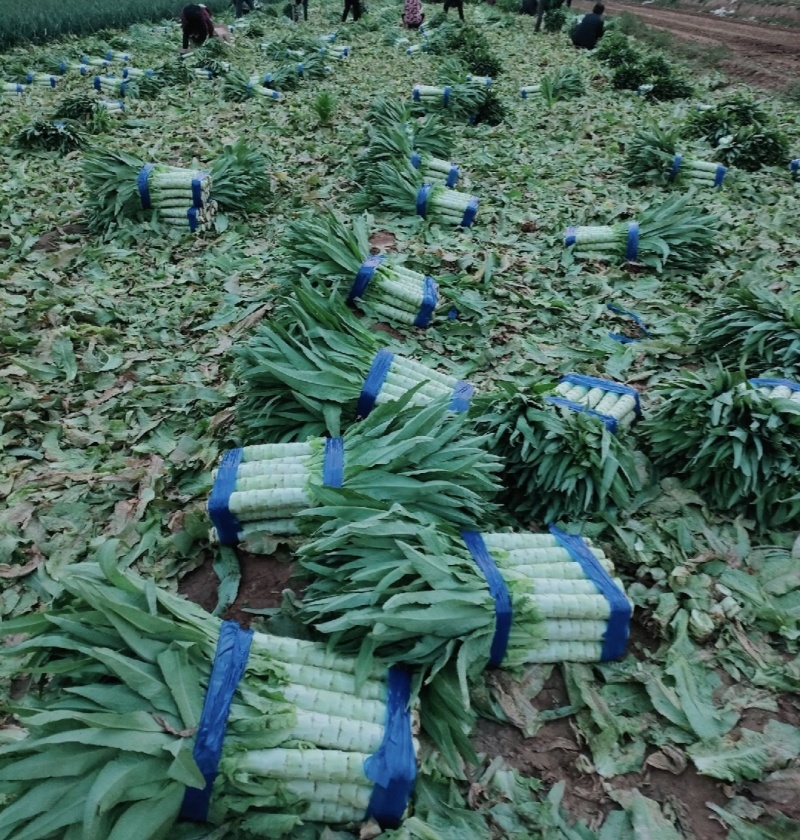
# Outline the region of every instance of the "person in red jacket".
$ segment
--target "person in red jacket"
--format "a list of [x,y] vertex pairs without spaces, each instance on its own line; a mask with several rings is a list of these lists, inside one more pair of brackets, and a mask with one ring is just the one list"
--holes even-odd
[[215,28],[210,13],[204,4],[189,4],[184,7],[181,14],[181,20],[183,35],[183,49],[188,50],[190,39],[195,46],[200,46],[209,38],[215,36]]

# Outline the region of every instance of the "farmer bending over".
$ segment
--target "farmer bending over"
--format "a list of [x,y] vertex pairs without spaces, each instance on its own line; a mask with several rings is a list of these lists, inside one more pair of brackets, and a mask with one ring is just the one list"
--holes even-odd
[[602,18],[605,8],[602,3],[595,3],[592,13],[585,15],[580,23],[574,30],[571,35],[573,44],[577,48],[594,49],[599,39],[603,36],[604,28],[604,22]]
[[195,46],[200,46],[209,38],[215,36],[215,28],[210,13],[204,4],[189,4],[184,7],[181,14],[181,22],[183,34],[183,49],[188,50],[190,39]]

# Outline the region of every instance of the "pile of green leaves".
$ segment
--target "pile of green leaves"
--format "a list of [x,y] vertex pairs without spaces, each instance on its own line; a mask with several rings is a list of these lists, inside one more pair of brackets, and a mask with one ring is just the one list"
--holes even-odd
[[582,96],[585,92],[585,86],[583,78],[579,69],[573,66],[560,66],[542,77],[541,84],[541,97],[548,107],[552,106],[556,101]]
[[107,131],[111,124],[111,119],[107,111],[95,97],[87,94],[76,94],[62,101],[54,113],[52,118],[54,122],[60,120],[67,120],[79,122],[85,126],[92,134]]
[[19,148],[46,151],[55,151],[63,154],[82,148],[85,144],[85,140],[76,121],[70,120],[37,120],[24,128],[17,134],[15,142]]
[[693,93],[693,87],[680,73],[676,67],[659,54],[638,54],[634,60],[619,64],[612,75],[612,85],[618,89],[637,90],[649,99],[664,101],[690,97]]
[[735,514],[740,513],[752,517],[760,528],[800,526],[800,447],[796,444],[800,433],[800,404],[786,400],[768,398],[746,382],[743,375],[719,369],[713,374],[689,372],[657,390],[654,395],[656,405],[640,428],[641,437],[653,461],[669,474],[680,477],[687,487],[696,490],[710,507]]
[[477,26],[447,22],[440,25],[432,33],[428,41],[429,52],[436,55],[460,60],[468,69],[470,73],[481,76],[497,77],[502,71],[502,63],[495,53],[483,32]]
[[699,324],[694,340],[699,354],[704,358],[718,357],[723,363],[733,367],[743,366],[751,376],[763,376],[769,373],[795,378],[800,377],[800,294],[788,290],[777,294],[753,284],[736,287],[715,303]]

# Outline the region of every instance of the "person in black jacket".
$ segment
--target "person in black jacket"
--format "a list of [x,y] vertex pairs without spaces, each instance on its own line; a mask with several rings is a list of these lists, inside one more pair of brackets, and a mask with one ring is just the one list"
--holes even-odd
[[586,14],[571,35],[574,46],[578,48],[593,49],[604,32],[604,22],[602,18],[605,8],[602,3],[596,3],[591,14]]
[[348,15],[352,10],[353,21],[357,21],[360,19],[362,12],[362,8],[360,0],[345,0],[344,9],[341,20],[344,24]]
[[446,14],[450,8],[456,8],[458,12],[459,18],[464,21],[463,0],[444,0],[444,13]]

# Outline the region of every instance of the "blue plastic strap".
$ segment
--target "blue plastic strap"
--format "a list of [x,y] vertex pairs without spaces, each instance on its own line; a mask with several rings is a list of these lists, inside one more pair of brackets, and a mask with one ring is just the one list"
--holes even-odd
[[[636,313],[613,304],[607,304],[608,309],[616,313],[628,316],[634,321],[643,333],[645,337],[650,338],[650,333],[641,319]],[[607,333],[613,340],[624,344],[635,343],[643,339],[632,338],[613,332]]]
[[379,393],[387,376],[395,354],[382,348],[375,356],[365,379],[357,404],[357,417],[362,418],[368,416],[374,406]]
[[423,183],[418,190],[416,204],[417,214],[425,218],[427,213],[427,204],[428,198],[432,189],[432,184]]
[[220,545],[235,545],[238,541],[240,525],[234,514],[230,513],[229,506],[230,498],[235,489],[238,469],[243,457],[243,450],[239,448],[226,451],[221,460],[208,502],[208,513],[216,530]]
[[344,456],[343,437],[326,438],[324,452],[322,473],[323,481],[323,485],[326,487],[341,488],[343,484]]
[[189,207],[187,211],[187,217],[189,228],[191,232],[195,232],[198,226],[197,213],[197,208],[193,207]]
[[435,281],[429,276],[425,276],[423,284],[423,300],[418,313],[413,323],[414,326],[421,328],[427,328],[430,322],[433,313],[438,302],[438,287]]
[[150,173],[156,164],[145,164],[140,171],[137,178],[137,185],[141,203],[143,209],[151,209],[152,206],[148,183]]
[[629,222],[628,227],[625,259],[629,261],[635,261],[638,255],[639,233],[639,227],[638,222]]
[[105,59],[109,62],[113,60],[113,55],[112,51],[107,51],[105,55]]
[[591,580],[608,602],[610,612],[604,637],[601,656],[602,661],[617,659],[624,655],[628,638],[632,610],[629,601],[581,537],[565,533],[554,525],[550,525],[548,529],[581,567],[587,579]]
[[590,388],[597,387],[604,390],[624,395],[632,396],[635,401],[635,410],[637,417],[641,417],[641,411],[639,395],[638,391],[632,387],[608,380],[575,373],[569,373],[563,377],[560,381],[575,385],[584,386]]
[[577,229],[575,226],[571,226],[566,229],[564,236],[564,242],[565,246],[569,246],[574,245],[576,241],[576,237]]
[[303,76],[304,68],[303,63],[298,63],[297,66],[297,71],[299,76],[301,77]]
[[727,169],[722,165],[718,165],[715,173],[714,186],[718,187],[722,185]]
[[474,386],[467,382],[459,379],[453,389],[453,395],[449,406],[449,410],[457,412],[464,412],[469,410],[470,401],[474,391]]
[[26,75],[26,83],[29,84],[33,83],[35,77],[33,72],[28,72]]
[[478,209],[479,199],[472,195],[468,204],[465,210],[461,223],[461,227],[470,227],[474,220]]
[[199,173],[199,177],[193,178],[191,184],[193,203],[193,207],[198,208],[203,207],[202,194],[202,182],[207,177],[207,173]]
[[49,83],[51,88],[55,88],[57,84],[57,80],[54,76],[50,76],[50,78]]
[[364,761],[364,774],[374,785],[367,810],[367,818],[374,818],[382,828],[395,828],[399,826],[412,794],[417,772],[417,765],[413,739],[410,707],[411,678],[409,672],[397,667],[389,668],[387,683],[386,715],[383,739],[377,751]]
[[123,80],[126,80],[129,76],[129,68],[125,67],[122,72],[122,76]]
[[419,169],[421,165],[421,157],[419,153],[415,151],[412,151],[410,160],[413,167]]
[[93,81],[93,85],[95,90],[100,91],[101,89],[101,85],[99,76],[95,76]]
[[420,101],[420,92],[418,86],[414,86],[413,90],[412,91],[412,97],[413,101],[417,102]]
[[527,89],[524,87],[520,89],[520,95],[522,99],[527,99],[528,94]]
[[485,576],[489,587],[489,591],[495,602],[495,631],[491,646],[488,667],[495,668],[500,667],[504,658],[510,634],[512,619],[512,608],[510,594],[506,584],[500,573],[494,560],[488,550],[480,533],[472,531],[461,531],[461,535],[471,555]]
[[241,628],[235,621],[226,621],[221,624],[220,632],[194,745],[193,757],[206,782],[205,788],[186,787],[180,813],[181,819],[203,823],[207,820],[212,790],[221,756],[227,721],[235,692],[242,677],[245,672],[254,631]]
[[66,62],[62,61],[61,61],[59,65],[60,72],[62,75],[66,73],[68,68]]
[[451,92],[451,87],[446,85],[443,89],[443,106],[446,107],[450,104],[449,103]]
[[460,173],[459,167],[451,163],[451,167],[446,181],[446,186],[449,188],[453,188],[457,183]]
[[372,255],[360,267],[347,298],[348,302],[352,301],[363,296],[375,272],[385,258],[383,255]]
[[89,70],[85,65],[81,65],[79,69],[80,75],[85,76]]
[[800,383],[796,383],[786,379],[772,378],[756,378],[749,380],[749,383],[757,387],[788,387],[791,391],[796,392],[800,391]]
[[618,424],[615,418],[608,415],[603,414],[571,400],[556,396],[547,396],[544,401],[563,407],[579,413],[586,413],[596,417],[601,420],[606,427],[612,434],[616,434],[618,429]]
[[790,161],[789,167],[792,172],[796,173],[800,173],[800,158]]
[[682,161],[682,154],[676,154],[673,159],[672,167],[671,172],[669,176],[669,180],[672,181],[675,179],[678,174]]

